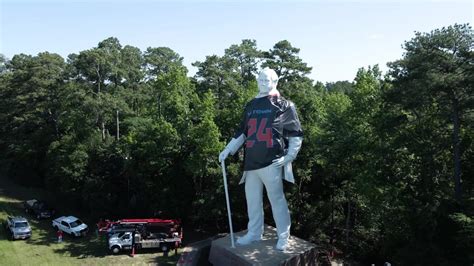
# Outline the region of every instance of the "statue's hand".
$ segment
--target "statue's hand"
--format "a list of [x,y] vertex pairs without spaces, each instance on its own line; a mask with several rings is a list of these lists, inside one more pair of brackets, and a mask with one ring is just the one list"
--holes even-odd
[[293,161],[294,157],[293,159],[292,156],[287,155],[273,160],[272,162],[272,166],[277,167],[281,167],[292,161]]
[[286,155],[276,159],[272,161],[272,166],[277,167],[281,167],[293,161],[296,157],[301,147],[302,141],[302,137],[292,137],[290,138],[289,139],[289,144],[288,151]]
[[229,154],[234,155],[242,145],[245,141],[245,137],[244,134],[242,134],[236,139],[237,138],[232,138],[232,140],[231,140],[220,154],[219,157],[219,162],[221,162],[225,160],[229,155]]
[[226,148],[220,153],[219,158],[219,162],[221,162],[225,160],[228,156],[230,153],[229,149]]

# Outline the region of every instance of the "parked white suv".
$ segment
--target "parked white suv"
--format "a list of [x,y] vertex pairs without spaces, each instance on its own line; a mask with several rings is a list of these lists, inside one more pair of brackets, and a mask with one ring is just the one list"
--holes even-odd
[[62,216],[52,221],[52,225],[55,230],[60,230],[72,236],[76,236],[77,237],[86,235],[86,234],[88,230],[88,226],[79,219],[73,216]]

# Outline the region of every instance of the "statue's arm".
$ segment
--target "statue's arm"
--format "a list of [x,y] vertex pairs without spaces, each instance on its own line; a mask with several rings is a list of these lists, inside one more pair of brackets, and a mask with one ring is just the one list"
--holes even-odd
[[226,146],[219,156],[219,162],[223,161],[224,160],[228,157],[229,153],[230,155],[234,155],[239,149],[243,144],[245,141],[245,136],[244,134],[240,134],[237,138],[232,138],[232,139]]
[[279,158],[274,160],[273,161],[272,165],[276,167],[280,167],[296,159],[298,153],[301,148],[303,138],[301,137],[289,137],[288,140],[288,149],[287,154],[282,157]]
[[272,165],[276,167],[280,167],[296,159],[296,157],[302,145],[303,136],[303,132],[301,126],[296,110],[296,108],[293,103],[287,102],[288,106],[286,110],[282,115],[281,119],[282,119],[284,135],[288,138],[288,146],[287,153],[283,156],[274,160],[273,161]]
[[291,161],[292,161],[297,158],[296,157],[300,149],[301,149],[303,137],[290,137],[289,139],[289,143],[287,155],[286,156],[290,157]]

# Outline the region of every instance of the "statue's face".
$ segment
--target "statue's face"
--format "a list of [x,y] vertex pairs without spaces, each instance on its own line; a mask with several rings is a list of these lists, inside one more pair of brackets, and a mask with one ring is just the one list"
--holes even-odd
[[264,94],[269,93],[272,89],[276,89],[277,83],[277,79],[278,81],[276,74],[273,70],[269,69],[265,69],[259,74],[258,79],[258,86],[260,94]]

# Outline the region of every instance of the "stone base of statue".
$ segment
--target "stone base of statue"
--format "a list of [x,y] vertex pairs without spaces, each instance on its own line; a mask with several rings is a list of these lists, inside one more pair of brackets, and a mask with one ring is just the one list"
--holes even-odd
[[177,266],[190,266],[207,265],[211,265],[208,261],[210,250],[211,244],[213,240],[220,236],[216,236],[207,239],[196,242],[186,246],[183,250],[181,255],[177,263]]
[[[317,260],[317,251],[315,245],[299,238],[291,236],[289,240],[289,248],[285,251],[280,251],[275,248],[278,239],[275,228],[266,225],[262,241],[255,242],[251,244],[243,246],[236,245],[235,249],[231,247],[230,235],[212,241],[209,257],[209,262],[216,266],[241,265],[318,265]],[[235,239],[245,234],[246,230],[234,234]]]

